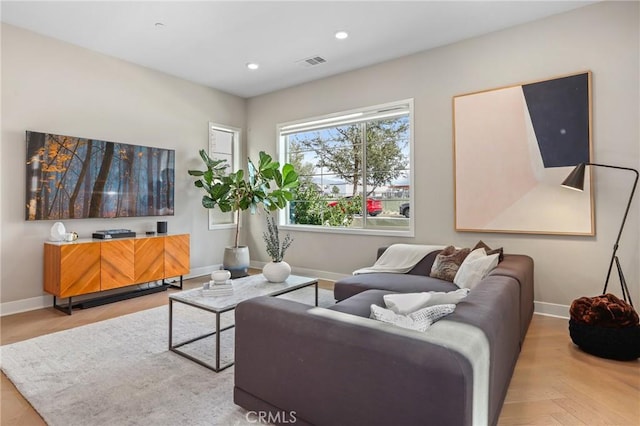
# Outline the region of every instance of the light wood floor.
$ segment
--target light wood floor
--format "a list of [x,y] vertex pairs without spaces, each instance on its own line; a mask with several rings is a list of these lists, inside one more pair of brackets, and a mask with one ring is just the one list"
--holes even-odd
[[[640,362],[619,362],[602,359],[583,353],[573,345],[568,335],[567,320],[534,315],[514,373],[498,425],[601,425],[640,426]],[[98,307],[75,311],[72,317],[50,308],[12,315],[0,318],[0,344],[4,345],[50,333],[87,324],[154,307],[167,305],[167,291]],[[46,424],[6,377],[1,374],[0,424],[4,426],[35,426]],[[202,280],[185,280],[185,288],[200,286]],[[321,281],[320,286],[332,290],[332,282]]]

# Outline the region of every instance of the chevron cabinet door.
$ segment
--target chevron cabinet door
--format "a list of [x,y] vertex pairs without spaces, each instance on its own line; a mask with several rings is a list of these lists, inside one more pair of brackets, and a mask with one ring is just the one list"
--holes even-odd
[[44,290],[59,297],[70,297],[100,291],[100,263],[101,243],[90,243],[45,244]]
[[190,270],[190,238],[189,234],[184,234],[182,235],[173,235],[165,237],[164,246],[164,274],[166,278],[189,274]]
[[135,239],[134,252],[134,269],[135,273],[134,282],[139,283],[164,279],[164,241],[165,237],[151,237],[145,238]]
[[134,256],[134,240],[130,239],[124,239],[101,242],[101,290],[106,290],[128,286],[135,283]]

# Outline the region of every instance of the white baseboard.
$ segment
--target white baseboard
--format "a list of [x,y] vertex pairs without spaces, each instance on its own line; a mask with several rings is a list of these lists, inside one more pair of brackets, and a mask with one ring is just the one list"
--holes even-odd
[[184,279],[186,279],[198,277],[206,275],[210,275],[214,270],[218,270],[222,268],[222,264],[216,264],[218,265],[214,265],[197,268],[191,269],[189,274],[184,276]]
[[0,316],[4,316],[43,308],[52,306],[53,302],[53,297],[48,295],[41,296],[4,303],[0,304]]
[[569,318],[569,311],[570,307],[568,305],[564,305],[545,302],[534,301],[534,313],[542,315],[567,319]]

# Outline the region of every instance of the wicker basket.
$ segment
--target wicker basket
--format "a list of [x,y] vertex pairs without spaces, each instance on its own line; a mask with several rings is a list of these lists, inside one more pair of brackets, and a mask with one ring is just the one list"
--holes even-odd
[[572,341],[584,351],[593,355],[604,358],[618,360],[634,360],[640,357],[640,326],[635,326],[619,328],[608,328],[578,323],[572,319],[569,320],[569,330]]

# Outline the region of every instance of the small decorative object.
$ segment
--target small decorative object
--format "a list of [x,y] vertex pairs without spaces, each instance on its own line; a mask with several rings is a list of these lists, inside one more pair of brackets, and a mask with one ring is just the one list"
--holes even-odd
[[66,234],[65,232],[64,240],[68,242],[72,242],[78,239],[78,234],[75,232],[67,232]]
[[227,270],[216,270],[211,273],[211,277],[213,280],[215,284],[226,283],[226,281],[230,279],[231,277],[231,273]]
[[167,234],[168,232],[168,226],[166,221],[158,221],[157,224],[157,233],[160,234]]
[[263,274],[269,282],[283,282],[288,278],[291,272],[291,268],[289,264],[283,261],[284,254],[293,241],[288,233],[280,243],[279,230],[274,217],[270,215],[267,218],[267,232],[263,233],[263,238],[266,244],[266,250],[272,261],[265,265],[263,269]]
[[269,282],[276,283],[284,282],[290,276],[291,272],[291,267],[286,261],[274,262],[273,261],[268,263],[264,266],[262,271],[264,276]]
[[50,233],[50,240],[56,242],[64,241],[65,240],[66,230],[64,224],[61,222],[55,222],[51,228]]

